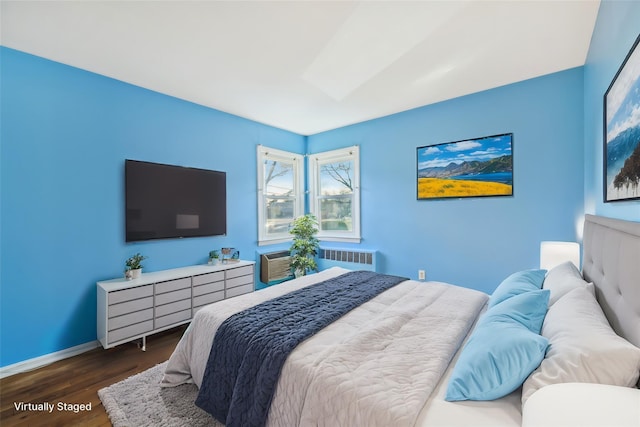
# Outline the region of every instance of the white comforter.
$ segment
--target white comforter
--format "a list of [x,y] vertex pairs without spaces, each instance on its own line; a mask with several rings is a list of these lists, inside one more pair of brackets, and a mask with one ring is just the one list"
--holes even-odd
[[[413,425],[484,305],[488,295],[477,291],[435,282],[405,281],[350,312],[298,346],[285,362],[268,418],[269,426],[286,426],[307,425],[394,426]],[[216,328],[229,316],[259,302],[343,273],[348,270],[334,268],[260,291],[213,304],[198,312],[170,359],[163,381],[164,387],[192,381],[200,387]]]

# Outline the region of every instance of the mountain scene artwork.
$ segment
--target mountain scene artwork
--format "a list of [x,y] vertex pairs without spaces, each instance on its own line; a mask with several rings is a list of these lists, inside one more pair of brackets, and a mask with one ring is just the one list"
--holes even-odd
[[513,196],[513,168],[512,145],[513,134],[509,133],[421,147],[417,148],[417,199],[430,199],[499,196]]
[[629,54],[605,95],[605,184],[605,202],[635,199],[640,199],[640,59],[639,36]]

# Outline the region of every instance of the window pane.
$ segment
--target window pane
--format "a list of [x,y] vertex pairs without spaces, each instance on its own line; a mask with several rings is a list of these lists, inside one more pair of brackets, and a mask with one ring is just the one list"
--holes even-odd
[[267,233],[284,233],[288,232],[290,223],[293,221],[294,215],[294,200],[290,198],[266,198],[266,229]]
[[360,227],[360,200],[359,175],[360,163],[358,145],[309,155],[309,209],[318,219],[320,232],[318,234],[320,240],[332,241],[359,242],[361,238]]
[[329,197],[320,199],[320,208],[321,212],[320,217],[320,229],[323,231],[352,231],[352,201],[351,197]]
[[345,194],[349,194],[353,192],[353,183],[352,179],[353,175],[353,161],[345,161],[343,162],[327,163],[320,166],[320,195],[323,196]]
[[293,163],[289,163],[271,160],[264,161],[264,171],[265,195],[268,196],[276,196],[293,195],[294,189],[294,178]]

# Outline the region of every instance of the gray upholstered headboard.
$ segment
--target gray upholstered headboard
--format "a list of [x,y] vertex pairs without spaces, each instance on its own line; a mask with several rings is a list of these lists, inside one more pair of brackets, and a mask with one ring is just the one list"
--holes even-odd
[[613,329],[619,334],[635,345],[640,347],[640,222],[626,221],[590,215],[585,215],[583,246],[583,275],[586,280],[594,283],[598,300]]

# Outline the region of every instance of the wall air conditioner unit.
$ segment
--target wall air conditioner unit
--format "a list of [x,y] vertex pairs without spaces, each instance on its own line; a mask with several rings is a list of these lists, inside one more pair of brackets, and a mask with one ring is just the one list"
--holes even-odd
[[291,259],[290,252],[285,250],[276,252],[266,253],[261,255],[261,274],[260,279],[262,283],[270,284],[288,279],[293,277],[291,270]]

